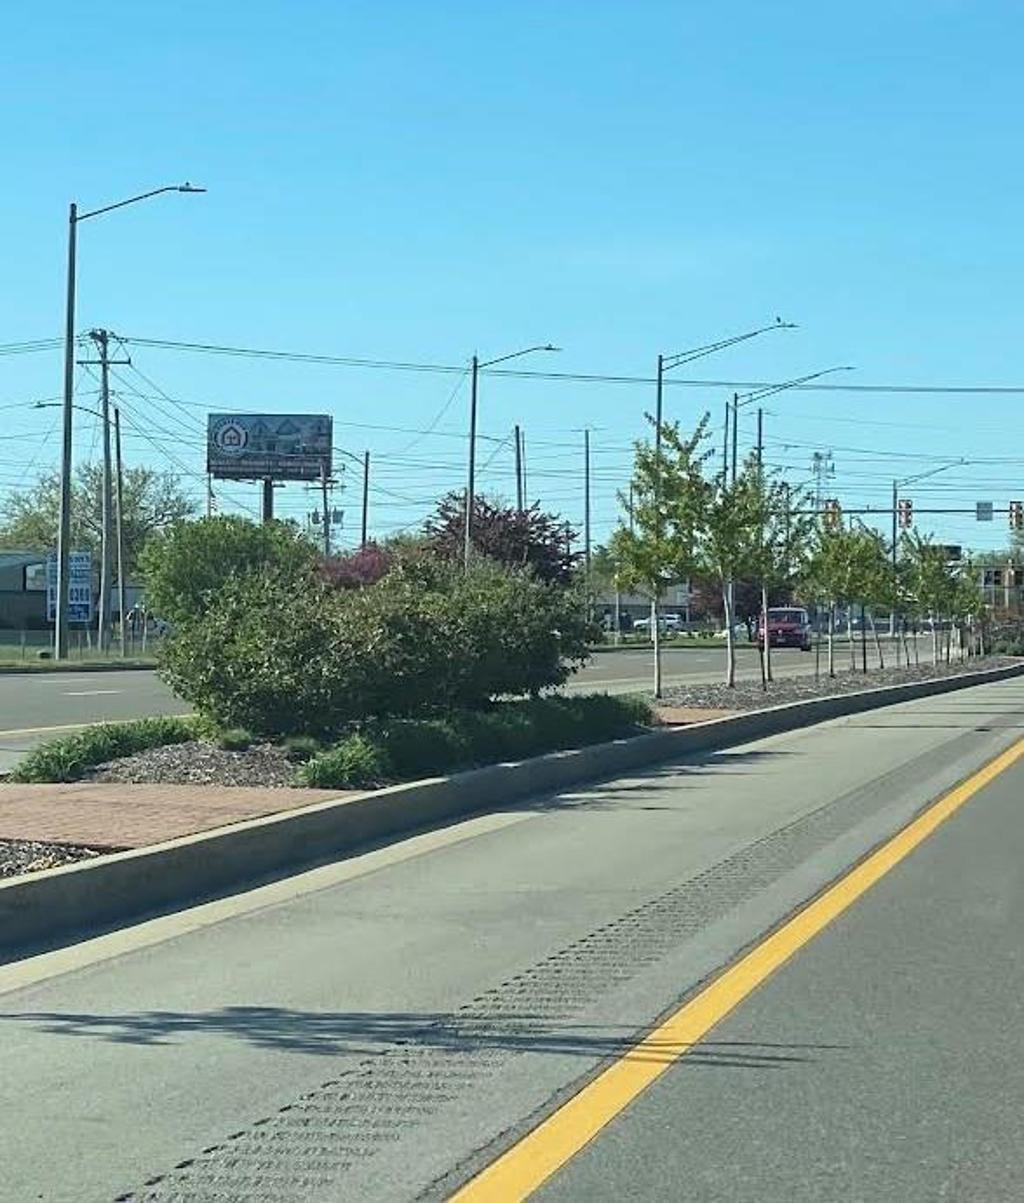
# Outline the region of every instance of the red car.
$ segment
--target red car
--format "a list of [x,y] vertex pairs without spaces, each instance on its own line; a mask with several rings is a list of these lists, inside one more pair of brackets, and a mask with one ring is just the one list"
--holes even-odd
[[[810,651],[812,646],[810,621],[806,609],[792,607],[768,608],[767,615],[767,626],[769,645],[773,647],[797,647],[804,651]],[[757,646],[762,648],[765,629],[764,616],[762,616],[758,629]]]

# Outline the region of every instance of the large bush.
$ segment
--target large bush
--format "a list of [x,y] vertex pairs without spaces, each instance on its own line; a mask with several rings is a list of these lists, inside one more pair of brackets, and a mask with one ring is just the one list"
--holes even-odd
[[260,525],[237,516],[220,516],[179,523],[147,542],[140,563],[145,582],[148,609],[175,626],[201,617],[215,605],[216,596],[230,578],[268,572],[298,579],[312,574],[318,557],[315,548],[290,525],[277,522]]
[[337,589],[321,579],[278,571],[229,575],[199,615],[181,619],[164,646],[163,674],[177,692],[222,726],[240,726],[261,734],[331,734],[353,720],[441,712],[457,707],[478,708],[495,696],[533,694],[563,681],[586,654],[587,621],[581,595],[538,581],[531,573],[481,562],[468,573],[430,556],[403,559],[378,583],[361,589]]

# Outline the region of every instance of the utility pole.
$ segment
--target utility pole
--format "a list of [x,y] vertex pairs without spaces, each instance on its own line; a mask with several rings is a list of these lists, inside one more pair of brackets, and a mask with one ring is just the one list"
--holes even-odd
[[113,568],[113,524],[114,518],[111,456],[109,370],[111,365],[129,365],[130,359],[112,361],[109,356],[109,331],[94,328],[89,335],[98,348],[98,359],[79,361],[82,366],[99,366],[101,371],[101,384],[100,393],[103,434],[103,473],[101,491],[101,533],[100,578],[97,611],[97,643],[101,652],[109,646],[111,627]]
[[521,428],[517,423],[514,430],[515,446],[515,465],[517,509],[521,515],[524,508],[524,495],[522,471]]
[[464,567],[468,570],[471,558],[472,542],[471,528],[475,494],[475,460],[479,359],[474,353],[471,364],[471,383],[468,470],[464,518]]
[[526,465],[525,438],[525,433],[520,430],[519,450],[520,460],[521,489],[524,500],[525,507],[529,508],[530,504],[528,499]]
[[[890,637],[895,639],[896,633],[896,610],[898,578],[898,482],[895,478],[892,483],[892,536],[891,555],[893,598],[893,606],[890,617]],[[896,648],[897,666],[899,668],[899,649],[897,640]]]
[[103,471],[101,517],[102,523],[100,589],[97,622],[98,643],[101,653],[108,645],[111,613],[112,555],[112,499],[109,388],[108,335],[107,330],[97,330],[90,333],[99,350],[101,373],[101,410],[103,422]]
[[273,493],[274,483],[272,479],[267,478],[262,481],[262,522],[266,524],[272,521],[274,516],[274,498]]
[[738,394],[734,393],[732,404],[731,454],[731,476],[733,485],[735,485],[737,478],[738,440],[738,417],[739,399]]
[[361,532],[361,548],[365,548],[367,544],[368,505],[369,493],[370,450],[364,451],[363,470],[362,493]]
[[591,562],[591,504],[590,481],[590,453],[589,428],[584,428],[584,435],[584,561],[586,578],[589,582]]
[[122,658],[126,656],[126,584],[124,572],[123,486],[123,475],[119,409],[114,407],[114,418],[116,471],[116,520],[117,566],[119,601],[120,650]]
[[213,516],[215,505],[215,500],[213,486],[213,478],[212,474],[207,474],[206,512],[208,517]]
[[724,431],[723,440],[722,467],[722,480],[723,486],[728,485],[729,475],[729,459],[730,437],[731,413],[731,402],[727,399],[725,403]]
[[757,439],[756,460],[759,473],[761,472],[763,459],[763,409],[759,407],[757,413]]
[[331,553],[331,516],[329,506],[329,482],[326,461],[321,465],[321,485],[323,516],[323,548],[325,558],[329,558]]

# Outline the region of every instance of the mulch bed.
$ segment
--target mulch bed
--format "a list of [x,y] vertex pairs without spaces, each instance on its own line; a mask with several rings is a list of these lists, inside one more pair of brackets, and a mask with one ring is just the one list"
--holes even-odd
[[767,692],[762,688],[760,680],[740,680],[732,689],[720,684],[672,685],[664,690],[664,702],[666,706],[700,709],[745,710],[842,694],[877,687],[951,676],[1018,663],[1014,657],[994,656],[974,659],[964,663],[923,664],[907,668],[852,672],[846,662],[845,667],[837,664],[837,675],[829,679],[825,660],[822,656],[822,676],[783,677],[769,683]]
[[205,741],[192,741],[155,748],[97,766],[83,775],[84,781],[135,784],[181,784],[270,787],[286,788],[294,784],[297,765],[288,760],[282,748],[268,744],[255,744],[243,751],[227,751]]
[[63,845],[30,840],[0,839],[0,878],[48,869],[101,855],[109,849],[94,849],[71,845]]

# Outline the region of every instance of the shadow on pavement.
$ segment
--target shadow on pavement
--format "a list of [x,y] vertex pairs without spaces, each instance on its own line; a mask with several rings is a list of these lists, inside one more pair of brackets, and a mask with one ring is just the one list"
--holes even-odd
[[[432,1013],[307,1012],[275,1007],[234,1006],[208,1012],[153,1011],[112,1015],[69,1012],[27,1012],[0,1016],[0,1023],[24,1023],[43,1033],[148,1047],[180,1045],[184,1039],[209,1035],[239,1039],[259,1048],[325,1056],[381,1054],[389,1049],[433,1048],[463,1054],[485,1049],[604,1058],[623,1055],[635,1046],[638,1036],[608,1029],[556,1023],[539,1016],[522,1015],[474,1018]],[[737,1068],[779,1068],[814,1060],[814,1053],[849,1050],[849,1045],[810,1043],[710,1042],[693,1045],[686,1054],[688,1063]],[[659,1062],[674,1061],[681,1051],[676,1043],[648,1043],[632,1056],[639,1060]]]

